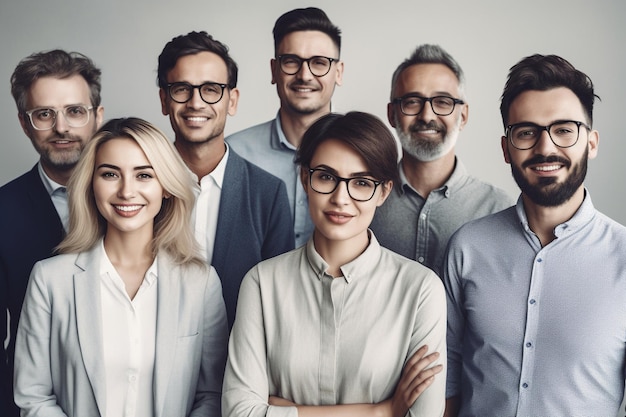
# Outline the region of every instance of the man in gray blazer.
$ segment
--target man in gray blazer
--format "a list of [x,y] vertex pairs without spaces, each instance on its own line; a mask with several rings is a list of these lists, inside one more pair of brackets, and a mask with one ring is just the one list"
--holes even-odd
[[207,261],[215,267],[221,280],[229,324],[232,328],[235,315],[239,287],[245,273],[260,261],[293,249],[294,239],[290,210],[285,185],[281,180],[243,159],[227,146],[224,140],[224,128],[227,116],[236,114],[239,92],[237,88],[237,65],[228,53],[228,48],[205,32],[192,32],[176,37],[166,44],[159,57],[158,72],[159,92],[163,114],[169,117],[175,136],[174,145],[189,168],[197,178],[200,189],[194,215],[196,234]]
[[[18,118],[23,130],[40,156],[38,162],[31,170],[6,184],[0,188],[0,296],[0,341],[10,340],[7,347],[0,342],[0,416],[11,417],[20,415],[13,401],[12,386],[15,337],[21,309],[31,269],[37,261],[51,256],[55,246],[59,244],[65,234],[68,212],[65,185],[77,162],[83,148],[102,122],[100,71],[89,58],[79,53],[60,50],[33,53],[18,64],[11,77],[11,91],[17,106]],[[7,314],[10,323],[7,327]]]

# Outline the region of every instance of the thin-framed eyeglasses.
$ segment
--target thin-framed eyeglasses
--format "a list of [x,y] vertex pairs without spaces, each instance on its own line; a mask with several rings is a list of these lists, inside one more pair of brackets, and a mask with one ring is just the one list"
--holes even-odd
[[196,86],[186,82],[176,82],[167,84],[168,93],[172,100],[181,104],[188,102],[193,96],[194,89],[198,89],[201,99],[208,104],[214,104],[220,101],[223,97],[225,88],[230,86],[226,84],[212,82],[207,82]]
[[564,148],[568,148],[573,146],[578,142],[580,131],[580,127],[584,126],[588,131],[592,130],[590,126],[583,122],[570,120],[559,120],[547,126],[543,126],[530,122],[523,122],[507,126],[506,135],[513,147],[522,150],[532,149],[537,143],[543,131],[547,131],[551,140],[557,147]]
[[84,126],[89,122],[90,116],[90,111],[94,108],[93,106],[75,105],[65,106],[62,110],[57,110],[53,108],[39,108],[30,110],[25,112],[35,130],[51,130],[56,124],[58,113],[62,113],[69,127],[79,128]]
[[344,178],[331,173],[325,169],[319,168],[309,169],[309,182],[312,190],[321,194],[330,194],[334,192],[341,182],[345,182],[347,187],[348,194],[354,201],[363,202],[371,200],[375,193],[377,188],[384,181],[377,181],[369,178],[361,177]]
[[402,113],[408,116],[418,115],[423,109],[426,102],[430,103],[432,111],[437,115],[442,116],[450,115],[454,110],[456,105],[466,103],[462,100],[447,96],[424,97],[413,94],[409,94],[404,96],[392,99],[392,101],[395,105],[399,103]]
[[309,58],[303,58],[293,54],[285,54],[283,55],[278,55],[276,59],[277,59],[280,65],[281,71],[288,75],[293,75],[299,72],[302,66],[303,62],[306,62],[311,73],[317,77],[322,77],[329,73],[333,62],[337,62],[338,58],[333,58],[321,56],[313,56]]

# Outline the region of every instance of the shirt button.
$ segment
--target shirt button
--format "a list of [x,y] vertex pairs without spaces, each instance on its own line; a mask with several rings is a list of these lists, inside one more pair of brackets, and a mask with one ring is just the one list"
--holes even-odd
[[424,220],[425,218],[426,220],[426,214],[421,214],[420,217],[420,219]]
[[538,258],[537,261],[539,263],[543,262],[542,261],[542,258]]
[[532,305],[534,305],[536,302],[536,300],[534,299],[532,299],[528,302]]
[[526,345],[527,349],[528,348],[532,347],[532,343],[531,342],[527,342]]
[[129,377],[129,381],[132,382],[133,382],[137,379],[136,375],[130,375]]
[[421,257],[421,256],[417,258],[417,260],[419,263],[423,263],[424,261],[424,257]]
[[528,388],[528,384],[527,383],[523,383],[522,386],[524,388]]

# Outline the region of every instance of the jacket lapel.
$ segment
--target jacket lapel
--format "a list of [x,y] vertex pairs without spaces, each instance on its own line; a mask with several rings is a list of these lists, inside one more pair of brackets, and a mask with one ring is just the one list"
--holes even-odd
[[162,252],[158,254],[157,269],[157,314],[156,337],[156,353],[154,373],[154,408],[155,416],[162,416],[169,380],[175,360],[175,350],[178,332],[180,290],[181,268],[175,265],[166,253]]
[[100,245],[96,244],[90,251],[79,254],[75,263],[82,271],[74,274],[76,317],[79,343],[86,371],[101,415],[105,414],[106,397],[105,388],[106,382],[103,364],[103,348],[101,302],[100,287]]

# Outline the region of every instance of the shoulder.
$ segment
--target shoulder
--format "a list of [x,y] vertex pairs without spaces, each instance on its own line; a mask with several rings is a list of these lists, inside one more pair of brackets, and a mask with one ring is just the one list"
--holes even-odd
[[234,133],[228,136],[225,140],[230,144],[232,143],[235,144],[242,141],[255,140],[260,136],[268,136],[271,131],[272,126],[274,119],[257,125],[256,125]]
[[5,197],[17,195],[24,195],[28,191],[32,191],[31,187],[38,184],[43,188],[43,184],[37,170],[37,165],[34,168],[18,177],[10,181],[1,187],[0,188],[0,196]]
[[474,245],[482,239],[492,239],[514,231],[520,225],[520,221],[516,211],[516,206],[511,206],[505,209],[468,222],[461,226],[451,237],[449,241],[454,243],[465,242]]
[[258,279],[263,280],[271,279],[272,280],[279,280],[283,277],[287,277],[287,274],[282,273],[282,271],[290,271],[292,275],[300,270],[300,266],[302,262],[307,262],[306,257],[306,249],[307,245],[303,245],[303,246],[264,260],[258,263],[247,273],[254,276]]
[[284,183],[280,179],[240,156],[231,148],[229,151],[229,158],[226,170],[227,174],[229,170],[229,165],[231,165],[231,172],[238,171],[240,175],[244,175],[251,184],[252,182],[256,186],[264,186],[274,188],[280,187]]

